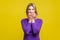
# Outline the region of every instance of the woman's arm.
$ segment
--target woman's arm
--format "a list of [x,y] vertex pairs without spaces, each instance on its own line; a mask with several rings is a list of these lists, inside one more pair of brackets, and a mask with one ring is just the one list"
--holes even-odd
[[21,20],[22,28],[25,34],[32,34],[30,32],[31,30],[30,25],[31,27],[31,23],[26,22],[26,20]]
[[42,24],[42,20],[38,20],[40,21],[36,23],[32,23],[33,32],[34,34],[38,34],[40,31]]

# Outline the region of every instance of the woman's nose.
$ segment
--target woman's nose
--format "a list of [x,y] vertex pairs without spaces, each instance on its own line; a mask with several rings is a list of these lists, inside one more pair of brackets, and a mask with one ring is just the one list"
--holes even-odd
[[31,10],[30,13],[34,13],[35,12]]

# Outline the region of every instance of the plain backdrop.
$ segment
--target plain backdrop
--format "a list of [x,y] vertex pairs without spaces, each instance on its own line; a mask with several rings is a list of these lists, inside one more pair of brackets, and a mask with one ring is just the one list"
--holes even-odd
[[21,19],[26,18],[26,8],[29,3],[34,3],[35,4],[37,8],[38,16],[37,17],[42,19],[43,21],[42,27],[39,35],[41,39],[42,40],[60,40],[60,11],[59,13],[60,9],[60,1],[58,0],[0,0],[0,40],[23,40],[24,34],[23,30],[22,29],[21,23]]

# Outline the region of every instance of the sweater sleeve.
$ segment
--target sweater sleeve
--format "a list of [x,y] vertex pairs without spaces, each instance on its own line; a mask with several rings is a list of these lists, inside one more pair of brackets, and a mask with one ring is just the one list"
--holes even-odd
[[22,28],[25,34],[32,34],[30,32],[31,30],[30,25],[31,27],[31,23],[26,22],[25,20],[21,20]]
[[41,20],[36,23],[32,23],[33,32],[34,34],[38,34],[41,28],[42,24],[42,20]]

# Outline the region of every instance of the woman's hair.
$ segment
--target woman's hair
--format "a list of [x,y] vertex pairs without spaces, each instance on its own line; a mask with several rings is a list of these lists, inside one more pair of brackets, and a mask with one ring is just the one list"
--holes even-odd
[[34,9],[36,14],[38,14],[37,11],[35,4],[31,3],[29,3],[26,9],[26,14],[28,14],[28,9],[31,5]]

